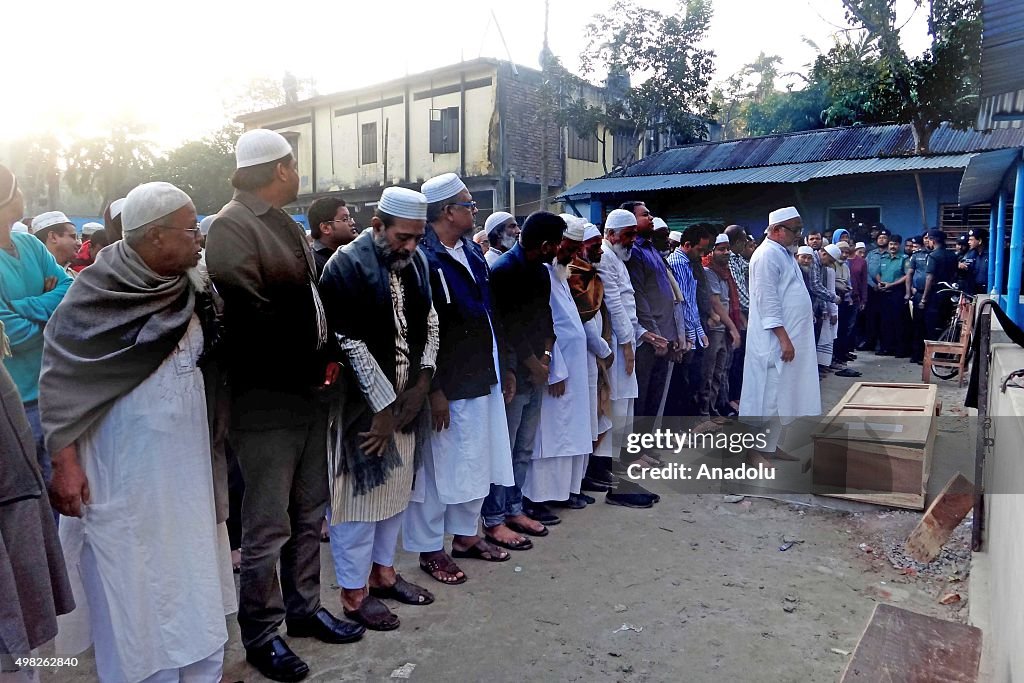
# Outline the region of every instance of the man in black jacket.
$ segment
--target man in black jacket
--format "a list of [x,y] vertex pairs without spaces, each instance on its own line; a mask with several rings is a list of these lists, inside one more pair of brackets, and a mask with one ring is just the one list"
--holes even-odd
[[[420,553],[420,566],[443,584],[461,584],[467,578],[451,557],[499,562],[509,559],[510,554],[478,536],[481,506],[492,485],[510,485],[514,483],[504,403],[516,393],[513,371],[505,373],[503,393],[496,332],[488,278],[488,268],[478,245],[469,239],[477,210],[468,189],[455,173],[448,173],[428,180],[421,188],[427,199],[427,228],[419,249],[429,264],[433,303],[440,324],[437,370],[433,377],[429,397],[433,430],[430,453],[424,458],[423,471],[403,520],[404,549]],[[444,534],[453,534],[452,556],[444,552]]]
[[532,547],[532,542],[520,534],[543,536],[548,533],[547,527],[524,514],[522,489],[532,458],[539,422],[542,396],[548,384],[549,369],[555,337],[550,304],[550,276],[544,264],[552,261],[566,227],[562,218],[547,212],[535,212],[525,221],[517,244],[493,263],[490,275],[495,308],[501,319],[509,355],[508,367],[515,367],[516,393],[506,408],[515,484],[511,486],[492,485],[482,507],[486,537],[494,543],[511,550],[525,550]]

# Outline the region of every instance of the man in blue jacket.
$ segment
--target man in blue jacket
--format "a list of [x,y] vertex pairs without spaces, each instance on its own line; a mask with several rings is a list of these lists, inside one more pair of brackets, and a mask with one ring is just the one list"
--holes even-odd
[[[480,247],[469,238],[473,231],[476,206],[468,189],[456,174],[448,173],[428,180],[420,188],[428,200],[426,233],[418,249],[427,257],[434,308],[438,315],[439,343],[436,366],[429,393],[432,423],[431,452],[426,456],[402,524],[405,550],[420,553],[420,566],[435,579],[446,584],[461,584],[468,578],[451,557],[496,562],[509,560],[509,553],[478,536],[481,506],[492,485],[511,486],[514,482],[505,404],[515,394],[515,377],[511,370],[502,373],[498,350],[497,322],[493,314],[487,266]],[[452,554],[445,553],[444,534],[453,534]]]
[[0,166],[0,318],[10,342],[11,356],[3,360],[17,387],[33,432],[39,464],[45,481],[49,482],[51,475],[50,458],[44,446],[38,404],[38,388],[43,346],[43,329],[70,287],[72,279],[56,262],[43,243],[30,234],[10,232],[12,224],[23,216],[24,200],[14,175],[6,167]]

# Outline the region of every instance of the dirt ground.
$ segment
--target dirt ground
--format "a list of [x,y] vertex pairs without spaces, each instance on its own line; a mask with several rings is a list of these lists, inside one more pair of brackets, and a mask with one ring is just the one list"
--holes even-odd
[[[582,511],[567,511],[548,537],[535,540],[535,548],[500,564],[463,561],[469,582],[452,588],[433,581],[418,569],[415,555],[400,552],[398,569],[406,578],[431,588],[437,601],[429,607],[396,606],[402,628],[389,633],[370,632],[357,644],[331,646],[308,640],[289,639],[290,645],[311,665],[313,681],[389,681],[404,665],[411,681],[835,681],[840,675],[877,602],[889,602],[921,613],[965,621],[969,570],[969,526],[963,524],[941,558],[928,567],[911,566],[900,556],[901,544],[921,514],[804,496],[800,504],[753,497],[730,503],[720,494],[683,495],[651,485],[664,498],[651,510],[629,510],[598,503]],[[947,454],[934,467],[930,491],[942,487],[950,469],[962,468],[973,456],[973,440],[966,419],[940,432],[936,450]],[[869,381],[920,381],[920,367],[863,353],[855,365]],[[224,681],[263,681],[245,662],[235,620],[229,617],[230,637]],[[323,604],[340,615],[339,598],[329,552],[323,552]],[[855,380],[829,377],[822,386],[823,404],[830,408]],[[963,394],[953,381],[939,384],[946,414],[962,412]],[[79,669],[44,676],[44,680],[91,680],[94,676],[90,656],[83,656]],[[938,599],[954,591],[960,602],[943,606]],[[801,541],[781,552],[785,540]]]

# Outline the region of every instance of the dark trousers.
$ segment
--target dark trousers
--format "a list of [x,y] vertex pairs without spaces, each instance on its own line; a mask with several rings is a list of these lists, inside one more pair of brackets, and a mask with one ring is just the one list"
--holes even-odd
[[882,312],[883,299],[882,299],[883,293],[876,289],[869,288],[866,306],[862,314],[864,323],[862,344],[865,349],[872,352],[878,346],[880,338],[880,323]]
[[693,350],[689,357],[689,362],[685,370],[686,380],[685,408],[684,415],[691,416],[696,416],[700,414],[700,393],[704,356],[708,351],[707,347]]
[[644,343],[635,353],[635,369],[638,385],[638,397],[635,403],[634,414],[639,417],[653,417],[657,416],[665,386],[669,361],[668,356],[656,357],[653,345]]
[[[277,628],[285,618],[298,619],[312,615],[320,606],[320,532],[328,496],[326,447],[327,429],[326,410],[318,408],[313,420],[307,425],[271,430],[233,430],[230,437],[245,480],[245,490],[242,503],[242,555],[238,620],[243,644],[247,649],[263,645],[276,635]],[[278,562],[280,566],[280,583],[278,579]]]
[[241,549],[242,539],[242,503],[245,487],[240,465],[231,447],[227,445],[226,450],[228,474],[229,517],[226,521],[231,550]]
[[722,377],[726,369],[726,357],[731,351],[726,329],[722,329],[707,331],[709,345],[705,351],[701,368],[702,378],[700,388],[699,405],[700,415],[707,416],[718,407],[719,390],[722,383]]
[[669,383],[669,388],[664,411],[664,415],[678,417],[689,415],[688,408],[690,403],[689,372],[689,366],[695,351],[690,351],[683,358],[682,362],[674,365]]
[[745,328],[740,331],[740,346],[736,349],[732,351],[732,360],[729,372],[729,390],[728,401],[739,401],[741,396],[744,365],[744,361],[747,333]]
[[954,304],[947,295],[932,294],[931,298],[926,302],[925,317],[925,339],[932,340],[938,340],[949,324],[953,313]]
[[841,363],[846,362],[846,356],[853,351],[854,332],[854,328],[856,321],[856,308],[854,304],[844,302],[839,304],[838,321],[838,333],[834,345],[834,359]]
[[913,305],[911,313],[910,354],[910,360],[913,362],[919,362],[923,360],[924,346],[924,342],[926,331],[926,319],[927,315],[925,310],[918,307],[920,300],[920,294],[913,296]]
[[881,350],[891,353],[897,356],[909,356],[910,348],[908,335],[909,329],[909,314],[908,305],[904,298],[904,291],[898,288],[891,291],[879,293],[880,305],[880,326],[879,330]]

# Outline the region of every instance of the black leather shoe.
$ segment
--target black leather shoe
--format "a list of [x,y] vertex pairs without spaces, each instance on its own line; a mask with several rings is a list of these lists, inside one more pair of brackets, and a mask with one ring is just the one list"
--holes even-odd
[[629,494],[608,493],[604,501],[608,504],[615,505],[638,509],[649,508],[653,507],[653,501],[650,495],[629,493]]
[[276,636],[263,645],[246,650],[246,660],[253,666],[265,677],[272,680],[287,683],[303,680],[309,674],[309,667],[288,646],[280,636]]
[[554,501],[550,503],[551,507],[574,509],[582,509],[586,507],[586,502],[581,500],[574,495],[570,494],[570,496],[567,500],[559,501]]
[[352,622],[338,619],[321,606],[312,616],[303,619],[287,620],[287,632],[290,637],[312,637],[326,643],[337,644],[353,642],[360,639],[365,632],[365,626]]
[[596,503],[596,499],[590,496],[583,493],[579,493],[581,494],[577,494],[577,498],[581,500],[588,505],[592,505],[592,504]]
[[612,490],[612,486],[585,477],[582,481],[580,490],[594,492],[607,492]]
[[558,516],[553,513],[547,505],[541,503],[531,502],[527,505],[524,500],[524,513],[530,518],[547,526],[557,525],[561,520]]

